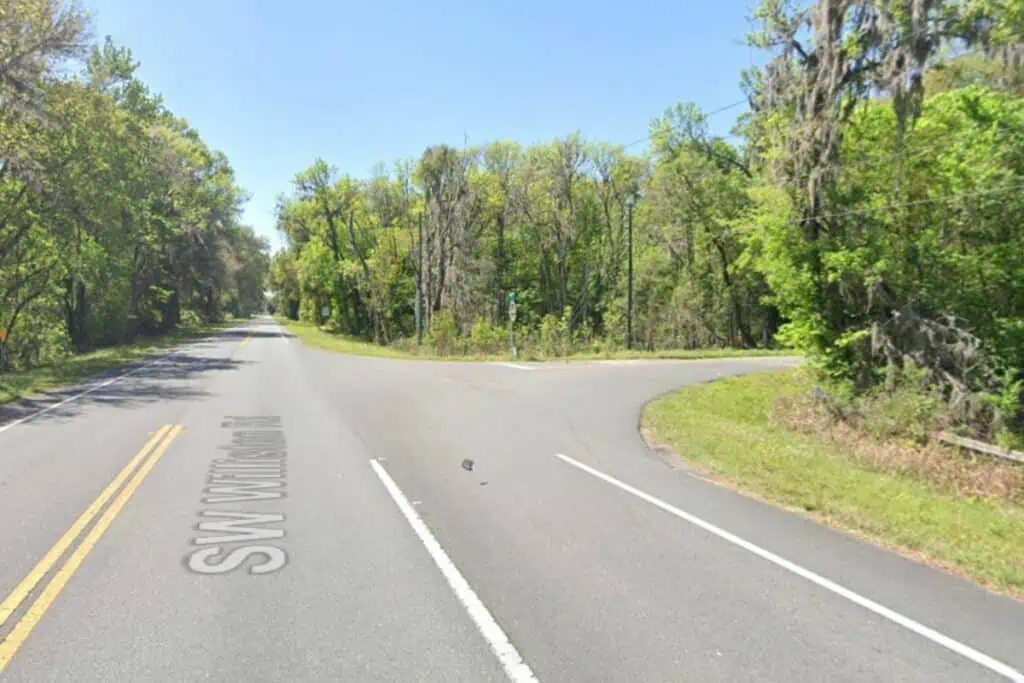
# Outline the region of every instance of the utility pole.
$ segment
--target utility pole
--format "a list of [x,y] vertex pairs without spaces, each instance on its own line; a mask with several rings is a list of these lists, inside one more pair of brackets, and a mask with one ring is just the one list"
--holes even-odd
[[415,315],[417,344],[422,346],[423,338],[423,266],[424,262],[423,243],[423,222],[426,206],[424,206],[424,211],[420,213],[418,220],[417,257],[418,261],[416,283],[416,292]]
[[627,230],[628,252],[628,280],[627,303],[627,328],[626,343],[627,349],[632,349],[633,339],[633,298],[634,280],[633,257],[633,232],[632,219],[634,198],[631,193],[626,199],[627,207]]

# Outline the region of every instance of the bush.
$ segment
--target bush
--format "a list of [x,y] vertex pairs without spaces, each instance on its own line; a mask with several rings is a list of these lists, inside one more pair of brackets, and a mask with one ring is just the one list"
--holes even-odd
[[471,327],[469,340],[472,352],[480,354],[496,354],[504,350],[507,343],[507,334],[503,328],[493,325],[485,320],[478,320]]
[[564,318],[559,318],[549,313],[542,318],[540,330],[539,351],[544,357],[557,357],[567,355],[567,350],[569,335],[568,326]]
[[190,309],[181,311],[179,324],[183,327],[194,328],[200,327],[203,323],[203,322],[199,314],[195,311]]
[[616,310],[606,312],[603,318],[604,326],[604,339],[603,346],[606,351],[613,353],[624,346],[625,326],[625,319],[621,312]]
[[877,440],[911,441],[918,444],[925,444],[932,435],[950,421],[951,417],[939,390],[927,385],[927,373],[916,367],[909,365],[889,375],[887,382],[889,389],[879,386],[866,393],[859,392],[852,381],[826,381],[815,386],[812,393],[815,404],[829,412],[833,418],[847,423]]
[[311,297],[304,297],[301,301],[298,313],[299,319],[303,322],[307,322],[315,324],[319,324],[320,320],[320,307],[316,301]]
[[891,391],[883,391],[864,397],[859,401],[863,425],[866,431],[877,439],[907,439],[920,444],[926,443],[930,435],[937,430],[943,420],[940,414],[943,403],[941,397],[934,391],[920,392],[911,387],[903,386]]
[[455,352],[458,344],[458,329],[453,314],[449,311],[439,311],[433,315],[427,337],[427,341],[442,356]]
[[[59,316],[49,315],[49,310],[35,310],[30,306],[10,334],[6,350],[8,366],[16,370],[23,370],[41,364],[56,361],[71,354],[72,350],[63,322]],[[8,369],[0,366],[0,371]]]

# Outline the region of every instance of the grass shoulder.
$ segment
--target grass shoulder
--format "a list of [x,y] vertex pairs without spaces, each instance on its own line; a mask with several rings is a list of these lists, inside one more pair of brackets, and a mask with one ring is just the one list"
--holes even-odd
[[798,369],[740,377],[689,388],[656,400],[647,406],[642,420],[645,432],[651,442],[669,447],[713,478],[767,501],[805,512],[814,518],[1017,597],[1024,595],[1024,490],[1013,490],[1024,477],[1019,468],[966,457],[952,451],[925,451],[909,446],[864,442],[864,437],[797,429],[776,414],[779,406],[809,391],[810,383]]
[[31,395],[73,384],[146,357],[187,341],[212,334],[219,330],[238,324],[236,320],[219,323],[178,328],[165,335],[140,339],[132,343],[108,347],[66,357],[54,362],[43,364],[23,371],[0,374],[0,405]]
[[344,354],[388,358],[408,359],[418,357],[404,351],[376,344],[338,333],[329,332],[312,323],[279,317],[274,319],[306,345],[318,349]]
[[[418,346],[408,340],[402,340],[393,346],[384,346],[342,334],[326,330],[312,323],[277,317],[277,321],[304,343],[314,348],[346,354],[384,358],[462,361],[509,361],[514,360],[510,352],[442,353],[428,344]],[[644,351],[621,349],[612,351],[571,353],[566,356],[548,356],[525,348],[516,360],[525,362],[645,359],[690,360],[714,358],[792,355],[793,351],[756,349],[714,349]]]

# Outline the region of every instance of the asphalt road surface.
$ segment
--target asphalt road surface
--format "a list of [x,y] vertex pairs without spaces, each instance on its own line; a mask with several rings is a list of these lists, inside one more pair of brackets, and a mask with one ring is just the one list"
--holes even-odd
[[268,319],[186,346],[160,359],[43,399],[0,409],[0,681],[83,681],[506,681],[525,682],[880,681],[923,682],[1024,681],[1024,605],[717,486],[647,450],[636,431],[643,402],[678,386],[784,365],[784,359],[601,363],[503,364],[409,362],[340,356],[307,349]]

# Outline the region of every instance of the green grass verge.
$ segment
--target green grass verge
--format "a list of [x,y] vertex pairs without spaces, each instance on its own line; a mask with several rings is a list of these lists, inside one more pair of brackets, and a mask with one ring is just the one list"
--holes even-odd
[[300,340],[308,346],[334,352],[355,355],[388,358],[413,358],[418,357],[398,350],[339,334],[331,333],[323,330],[312,323],[294,321],[280,317],[275,320],[283,326]]
[[45,364],[23,372],[0,374],[0,406],[22,397],[76,383],[98,374],[140,359],[194,338],[205,336],[224,328],[239,324],[238,320],[196,327],[182,327],[160,337],[142,339],[133,343],[105,348],[64,358],[57,362]]
[[919,480],[880,473],[841,455],[815,436],[797,433],[773,423],[770,413],[776,397],[801,391],[806,387],[796,370],[746,376],[689,388],[651,402],[646,409],[642,423],[651,441],[671,447],[686,460],[696,464],[713,478],[725,481],[760,498],[806,512],[823,521],[972,578],[978,582],[1018,596],[1024,595],[1024,509],[1002,501],[985,499],[966,500],[938,491]]
[[[512,360],[511,354],[440,355],[431,347],[424,345],[414,352],[379,345],[340,334],[328,332],[311,323],[295,321],[278,317],[277,321],[307,345],[321,349],[346,354],[387,358],[445,360],[451,361],[468,360]],[[553,361],[649,359],[672,359],[687,360],[713,358],[793,355],[792,351],[752,349],[705,349],[701,350],[663,350],[653,351],[623,350],[599,353],[577,353],[567,357],[547,358],[528,352],[521,355],[519,361]]]
[[566,360],[596,360],[613,359],[617,360],[644,359],[686,360],[743,357],[794,356],[795,352],[791,350],[759,349],[708,348],[710,349],[669,349],[650,351],[624,349],[615,351],[596,353],[577,353],[569,356]]

